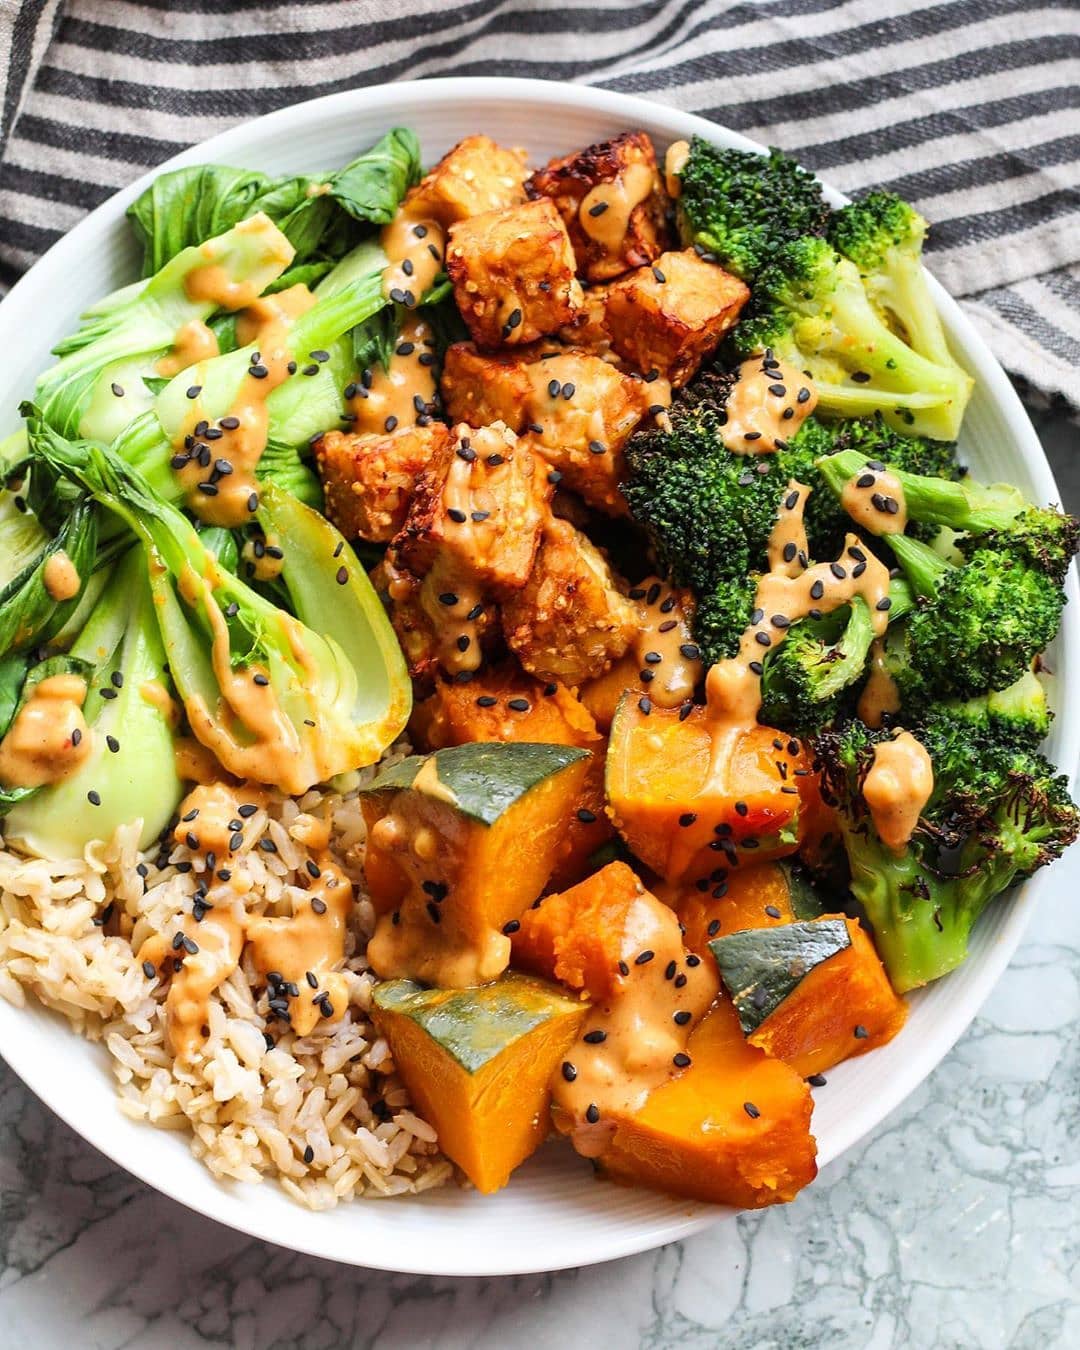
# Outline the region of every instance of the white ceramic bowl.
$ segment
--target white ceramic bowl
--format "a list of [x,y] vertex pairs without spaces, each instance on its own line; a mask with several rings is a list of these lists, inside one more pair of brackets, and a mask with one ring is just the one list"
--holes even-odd
[[[6,1060],[32,1090],[81,1135],[128,1171],[198,1211],[246,1233],[325,1258],[395,1271],[452,1275],[494,1275],[573,1267],[648,1249],[733,1218],[733,1212],[600,1182],[569,1149],[550,1145],[516,1174],[510,1187],[492,1198],[452,1187],[421,1197],[355,1202],[318,1215],[297,1207],[274,1185],[221,1185],[189,1154],[186,1138],[127,1120],[118,1110],[104,1053],[72,1034],[65,1023],[33,1005],[18,1011],[0,1000],[0,1046]],[[535,163],[631,127],[648,131],[661,153],[670,141],[696,134],[752,149],[752,142],[694,116],[636,98],[577,86],[501,78],[431,80],[348,92],[296,105],[229,131],[171,159],[160,170],[210,160],[283,173],[342,164],[395,123],[417,131],[429,163],[461,137],[481,131],[506,144],[527,146]],[[1040,894],[1056,884],[1053,868],[996,904],[978,927],[966,965],[912,999],[909,1023],[892,1044],[831,1070],[827,1087],[818,1091],[813,1123],[823,1166],[864,1136],[931,1072],[971,1021],[1010,958]],[[138,274],[136,250],[122,213],[155,175],[151,173],[105,203],[52,248],[0,305],[0,339],[8,400],[3,419],[14,425],[18,398],[29,394],[52,346],[92,301]],[[1054,481],[1033,429],[1006,376],[955,303],[939,288],[937,295],[953,350],[977,380],[961,448],[978,476],[1014,482],[1040,502],[1059,500]],[[1074,685],[1080,656],[1080,615],[1075,577],[1070,575],[1067,619],[1052,660],[1059,689]],[[1059,699],[1049,752],[1070,773],[1080,754],[1080,704]]]

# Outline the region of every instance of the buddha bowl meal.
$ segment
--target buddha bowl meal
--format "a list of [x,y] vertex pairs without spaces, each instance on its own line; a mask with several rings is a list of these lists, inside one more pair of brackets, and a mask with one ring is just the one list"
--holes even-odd
[[469,135],[424,174],[416,136],[397,127],[342,169],[288,178],[212,164],[163,172],[129,209],[143,273],[86,312],[21,405],[22,425],[0,448],[0,994],[18,1007],[33,997],[107,1050],[125,1115],[178,1132],[218,1179],[273,1180],[309,1208],[457,1183],[492,1193],[552,1134],[612,1179],[693,1199],[750,1208],[789,1200],[816,1175],[812,1098],[834,1066],[903,1034],[907,995],[959,966],[980,913],[1074,841],[1080,820],[1064,779],[1039,750],[1050,724],[1043,655],[1059,629],[1078,522],[1007,485],[975,483],[955,453],[972,380],[950,352],[921,261],[926,221],[883,190],[833,210],[815,178],[776,150],[762,156],[697,139],[661,147],[634,129],[531,169],[527,152]]

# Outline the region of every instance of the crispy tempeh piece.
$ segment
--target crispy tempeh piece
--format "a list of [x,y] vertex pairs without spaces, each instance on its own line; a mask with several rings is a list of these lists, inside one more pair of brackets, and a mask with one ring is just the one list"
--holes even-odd
[[530,196],[550,198],[555,204],[567,227],[575,253],[578,275],[591,282],[608,280],[654,259],[665,249],[668,236],[666,221],[667,201],[651,141],[643,131],[627,132],[553,161],[530,176],[525,185]]
[[335,430],[325,433],[314,446],[316,466],[323,483],[326,514],[348,539],[359,538],[372,542],[388,542],[402,527],[418,477],[439,449],[449,442],[449,430],[444,424],[433,422],[426,426],[401,427],[390,433],[358,435]]

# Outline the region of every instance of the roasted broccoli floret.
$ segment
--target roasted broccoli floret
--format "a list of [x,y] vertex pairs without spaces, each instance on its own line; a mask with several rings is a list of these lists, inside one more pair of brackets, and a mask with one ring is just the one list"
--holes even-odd
[[[804,618],[789,628],[785,641],[769,650],[763,662],[761,721],[804,735],[810,735],[841,716],[845,703],[864,674],[875,634],[870,609],[859,596],[850,603],[818,619]],[[906,615],[913,602],[911,588],[899,577],[890,584],[890,622]]]
[[737,653],[742,635],[749,625],[756,589],[756,576],[724,580],[700,597],[692,622],[694,637],[706,664],[733,657]]
[[963,722],[972,732],[997,738],[1004,737],[1016,744],[1036,750],[1048,733],[1052,716],[1048,706],[1045,689],[1036,674],[1029,670],[1015,683],[1004,690],[966,701],[951,701],[931,709],[933,714]]
[[1009,886],[1057,858],[1077,836],[1080,814],[1070,798],[1066,782],[1042,756],[994,726],[975,731],[967,721],[939,713],[913,729],[930,756],[935,784],[906,849],[895,853],[880,840],[863,791],[878,742],[891,736],[854,721],[826,730],[813,740],[828,798],[836,807],[851,871],[851,889],[873,927],[875,943],[894,986],[902,992],[939,978],[964,961],[972,926],[989,903]]
[[1028,502],[1019,489],[1007,484],[984,485],[968,480],[956,482],[908,471],[901,464],[878,455],[870,457],[861,449],[844,449],[818,462],[822,478],[838,500],[848,482],[864,472],[874,473],[883,466],[894,473],[902,490],[908,519],[923,525],[946,526],[964,535],[957,545],[968,556],[984,549],[1010,552],[1061,584],[1080,541],[1080,521],[1052,507],[1039,507]]
[[816,177],[775,148],[766,155],[713,145],[697,136],[693,138],[685,165],[679,174],[681,185],[678,214],[680,232],[685,243],[703,250],[740,278],[749,281],[780,246],[803,235],[821,235],[830,212]]
[[739,360],[767,350],[810,374],[817,387],[821,412],[841,417],[857,417],[880,412],[887,422],[899,430],[943,440],[955,440],[972,387],[972,379],[955,364],[942,365],[919,354],[885,323],[867,294],[857,267],[822,238],[804,237],[780,248],[756,278],[750,306],[729,337],[729,349]]
[[954,364],[922,263],[922,251],[928,223],[911,205],[889,191],[873,191],[831,215],[827,235],[836,250],[855,264],[862,277],[868,296],[889,325],[900,330],[916,353],[942,366]]
[[1008,688],[1020,679],[1057,633],[1064,603],[1063,591],[1053,577],[1032,567],[1012,553],[977,549],[959,563],[950,562],[925,544],[905,536],[890,536],[890,543],[912,588],[921,599],[903,624],[889,633],[885,657],[906,709],[949,698],[965,700]]

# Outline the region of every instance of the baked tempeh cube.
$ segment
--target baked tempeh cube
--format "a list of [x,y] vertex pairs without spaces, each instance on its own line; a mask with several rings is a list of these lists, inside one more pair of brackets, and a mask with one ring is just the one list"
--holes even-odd
[[638,628],[637,609],[620,590],[606,558],[589,539],[567,521],[553,517],[546,521],[537,560],[525,587],[508,598],[503,607],[503,630],[506,641],[527,671],[539,679],[560,681],[573,688],[604,673],[628,648]]
[[421,577],[439,564],[442,574],[489,592],[511,591],[524,586],[532,568],[539,542],[541,525],[553,491],[548,464],[505,426],[498,424],[477,429],[458,424],[447,444],[437,452],[421,476],[403,526],[392,545],[402,564]]
[[389,541],[403,526],[416,481],[438,450],[449,442],[450,436],[447,426],[433,422],[426,426],[401,427],[390,433],[360,435],[333,430],[324,434],[314,447],[316,466],[324,487],[326,514],[348,539],[359,538],[376,543]]
[[667,200],[650,138],[643,131],[627,132],[553,161],[530,176],[525,185],[530,197],[552,199],[565,223],[573,245],[579,275],[591,282],[608,280],[656,258],[666,247],[668,235],[666,220]]
[[457,306],[475,341],[482,347],[528,344],[572,321],[582,305],[581,287],[576,279],[574,257],[567,232],[557,211],[548,200],[540,200],[472,217],[451,227],[445,265],[452,282]]
[[523,185],[526,169],[525,151],[504,148],[485,135],[472,135],[457,143],[406,197],[408,213],[417,218],[428,215],[446,227],[475,215],[515,205],[526,200]]
[[676,388],[685,385],[734,324],[750,294],[743,282],[689,250],[661,254],[652,265],[641,268],[611,285],[606,298],[605,323],[614,352],[643,375],[656,371]]

